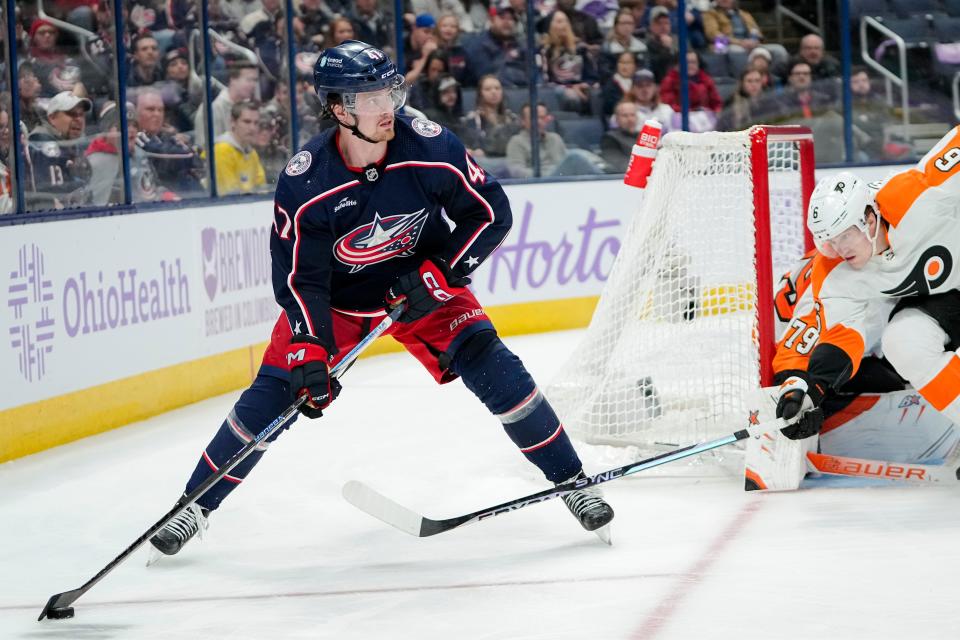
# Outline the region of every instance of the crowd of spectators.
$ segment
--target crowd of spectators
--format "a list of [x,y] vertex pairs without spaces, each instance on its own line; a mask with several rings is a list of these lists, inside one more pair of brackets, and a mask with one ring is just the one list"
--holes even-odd
[[[548,128],[541,134],[540,157],[543,174],[621,172],[629,158],[628,142],[647,119],[658,119],[667,131],[681,127],[681,77],[678,65],[678,20],[684,20],[687,28],[688,128],[693,131],[740,130],[755,124],[805,123],[815,128],[840,117],[841,75],[839,63],[825,52],[823,39],[813,33],[803,37],[793,51],[766,38],[755,17],[732,0],[689,0],[685,15],[678,17],[677,0],[620,0],[616,3],[554,0],[534,3],[538,9],[533,27],[536,31],[540,121]],[[477,2],[447,0],[443,2],[410,2],[407,36],[403,44],[405,71],[411,83],[411,106],[457,132],[488,169],[512,178],[530,175],[530,146],[511,139],[526,133],[530,120],[525,88],[528,84],[525,1],[490,0],[485,21],[474,12]],[[881,101],[856,100],[870,116],[858,118],[865,125],[856,132],[857,157],[876,160],[902,156],[905,149],[884,143],[883,126],[893,121],[893,112]],[[570,127],[571,121],[596,120],[590,137],[566,135],[568,131],[583,132],[584,126]],[[872,82],[866,69],[858,69],[858,79],[872,96]]]
[[[542,174],[622,172],[634,137],[645,120],[655,118],[668,130],[680,127],[679,20],[687,26],[689,124],[693,131],[738,130],[760,122],[810,122],[839,112],[840,68],[817,35],[806,35],[794,52],[768,40],[755,18],[734,0],[687,0],[685,15],[678,15],[676,0],[536,0],[536,16],[528,23],[525,0],[405,0],[403,42],[394,43],[393,0],[293,0],[294,87],[290,86],[285,0],[207,0],[210,57],[205,69],[200,0],[124,0],[125,59],[117,65],[112,0],[46,0],[41,14],[35,1],[18,2],[15,17],[20,126],[11,126],[8,91],[0,109],[0,124],[8,137],[0,145],[0,211],[10,210],[9,131],[19,131],[25,151],[22,176],[28,211],[124,202],[122,147],[128,146],[132,197],[137,202],[268,191],[296,146],[330,124],[319,120],[311,68],[319,51],[350,38],[363,39],[402,57],[411,107],[457,132],[481,164],[506,177],[527,177],[533,170],[529,129],[539,121]],[[853,79],[858,159],[879,159],[906,152],[885,143],[883,127],[891,113],[875,95],[867,69],[858,69]],[[536,65],[540,102],[532,110],[525,92],[530,78],[528,59]],[[291,94],[296,96],[299,140],[292,140]],[[118,109],[117,66],[125,81],[126,105]],[[206,73],[210,76],[212,122],[208,122]],[[528,52],[527,35],[532,29],[538,50]],[[210,180],[210,152],[218,178]],[[121,112],[128,129],[121,132]]]

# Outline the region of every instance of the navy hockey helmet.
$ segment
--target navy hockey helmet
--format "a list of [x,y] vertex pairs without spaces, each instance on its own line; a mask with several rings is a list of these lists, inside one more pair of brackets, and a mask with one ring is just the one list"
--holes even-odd
[[349,111],[356,113],[363,110],[363,105],[358,103],[356,95],[390,89],[389,96],[395,112],[402,107],[406,99],[406,87],[403,75],[399,73],[394,63],[386,53],[378,48],[356,40],[347,40],[337,46],[325,49],[318,58],[314,66],[314,86],[321,103],[324,115],[329,115],[331,104],[339,102]]

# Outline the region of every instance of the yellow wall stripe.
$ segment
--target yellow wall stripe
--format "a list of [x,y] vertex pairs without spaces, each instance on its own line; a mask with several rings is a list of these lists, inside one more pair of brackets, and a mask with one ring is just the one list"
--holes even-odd
[[[179,364],[44,400],[0,411],[0,463],[151,417],[191,403],[247,386],[254,377],[266,343],[243,348]],[[587,297],[489,307],[487,311],[502,336],[577,328],[588,325],[598,297]],[[403,348],[388,337],[379,340],[365,352],[365,356],[399,351]],[[217,425],[208,425],[212,432]]]

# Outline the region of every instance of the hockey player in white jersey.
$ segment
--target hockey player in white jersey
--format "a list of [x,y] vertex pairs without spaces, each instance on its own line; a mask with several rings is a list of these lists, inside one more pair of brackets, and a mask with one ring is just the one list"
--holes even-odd
[[779,388],[776,414],[791,422],[785,434],[798,440],[819,433],[823,420],[821,405],[825,392],[838,389],[858,373],[868,342],[868,327],[874,319],[870,305],[879,299],[896,299],[895,308],[881,338],[883,352],[899,374],[909,382],[929,404],[955,422],[960,422],[960,358],[955,351],[960,344],[960,269],[956,268],[960,249],[960,126],[948,133],[914,168],[904,171],[879,184],[869,184],[848,171],[819,182],[808,207],[807,224],[823,257],[814,261],[810,279],[819,322],[817,343],[811,351],[807,370],[788,377]]

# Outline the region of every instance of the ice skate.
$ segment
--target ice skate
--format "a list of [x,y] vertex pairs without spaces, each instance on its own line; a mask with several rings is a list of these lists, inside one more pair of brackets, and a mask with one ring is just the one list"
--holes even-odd
[[[614,516],[614,511],[604,499],[601,489],[597,486],[593,486],[573,491],[563,496],[563,500],[570,511],[587,531],[592,531],[603,541],[607,544],[612,544],[609,524]],[[559,484],[563,484],[586,477],[585,473],[581,470],[577,475]]]
[[211,511],[192,503],[172,519],[150,539],[154,552],[148,562],[148,566],[161,557],[159,554],[170,556],[177,554],[191,538],[197,535],[202,539],[204,530],[208,528],[207,516]]

